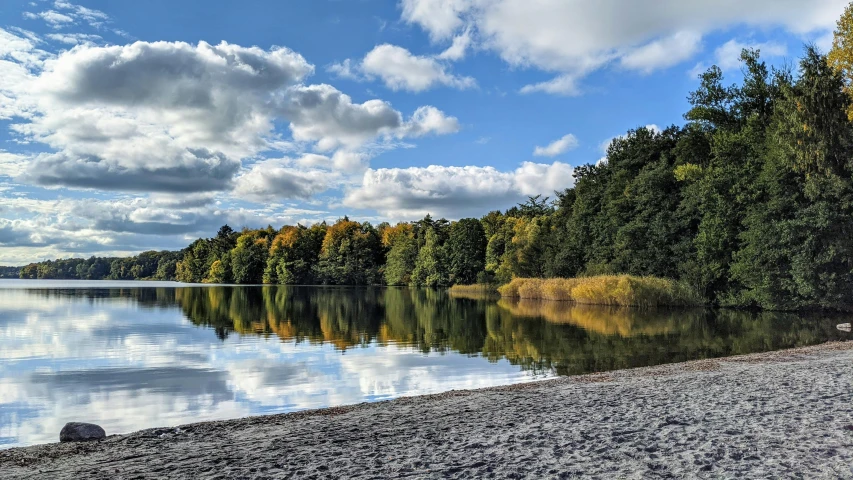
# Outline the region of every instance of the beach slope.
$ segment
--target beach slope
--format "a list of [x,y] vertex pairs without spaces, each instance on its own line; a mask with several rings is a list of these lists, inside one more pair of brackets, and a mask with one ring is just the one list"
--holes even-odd
[[853,341],[785,351],[589,375],[499,388],[455,392],[292,414],[258,417],[148,430],[109,437],[100,443],[44,445],[0,451],[0,477],[5,479],[240,478],[644,478],[853,478]]

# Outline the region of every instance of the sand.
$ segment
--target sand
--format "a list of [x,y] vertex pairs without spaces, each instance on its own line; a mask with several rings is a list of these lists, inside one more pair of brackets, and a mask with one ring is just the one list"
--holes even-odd
[[853,478],[853,341],[785,351],[597,374],[505,387],[442,394],[313,411],[147,430],[86,444],[51,444],[0,451],[0,475],[3,479],[274,478],[752,478]]

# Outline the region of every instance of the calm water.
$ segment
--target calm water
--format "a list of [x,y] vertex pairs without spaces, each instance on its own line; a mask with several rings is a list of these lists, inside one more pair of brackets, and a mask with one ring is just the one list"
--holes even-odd
[[702,310],[642,310],[576,307],[560,303],[457,299],[439,291],[389,288],[257,287],[190,287],[167,283],[31,281],[0,281],[0,448],[57,441],[60,428],[68,421],[90,421],[104,426],[109,435],[151,427],[388,399],[401,396],[516,383],[543,378],[792,347],[851,337],[834,328],[843,318]]

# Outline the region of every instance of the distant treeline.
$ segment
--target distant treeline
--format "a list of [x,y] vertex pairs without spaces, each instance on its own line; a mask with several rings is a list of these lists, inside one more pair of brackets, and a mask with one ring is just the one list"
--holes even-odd
[[0,278],[19,278],[21,267],[0,266]]
[[17,276],[23,279],[68,279],[91,280],[174,280],[177,262],[183,257],[183,252],[161,251],[148,251],[133,257],[121,258],[99,257],[62,259],[29,264],[23,267],[0,267],[1,268],[18,268],[19,272]]
[[[427,217],[417,222],[373,225],[343,218],[336,223],[236,231],[225,226],[213,238],[196,240],[175,259],[174,253],[148,253],[129,259],[93,259],[66,269],[70,278],[143,278],[172,278],[183,282],[295,284],[377,284],[439,287],[456,284],[505,283],[514,278],[545,278],[616,274],[672,278],[684,282],[715,305],[777,309],[823,308],[848,310],[853,306],[853,125],[847,115],[851,105],[844,68],[834,68],[823,55],[808,46],[798,72],[768,70],[756,51],[745,50],[742,55],[744,79],[740,85],[725,86],[721,70],[714,66],[701,76],[700,88],[690,94],[685,126],[672,126],[661,132],[641,128],[611,142],[605,161],[576,169],[574,186],[557,193],[554,202],[536,196],[514,208],[454,222]],[[62,262],[44,263],[24,267],[21,276],[56,275]]]

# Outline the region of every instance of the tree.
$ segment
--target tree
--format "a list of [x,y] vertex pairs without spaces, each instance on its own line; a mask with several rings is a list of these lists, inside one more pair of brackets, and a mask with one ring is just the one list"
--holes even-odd
[[414,270],[412,274],[412,283],[417,286],[434,287],[446,286],[449,282],[447,267],[446,255],[443,247],[439,242],[439,236],[433,228],[426,231],[424,246],[419,250]]
[[378,232],[368,222],[360,223],[343,218],[327,229],[322,244],[317,264],[314,270],[316,277],[321,283],[339,285],[361,285],[377,283],[380,279],[379,270],[384,261],[384,252]]
[[479,220],[470,218],[460,220],[451,225],[448,243],[449,266],[452,283],[470,284],[475,282],[478,274],[485,270],[486,242],[485,230]]
[[382,243],[388,250],[384,274],[384,278],[387,285],[407,285],[412,282],[412,274],[418,254],[418,247],[414,235],[414,228],[409,224],[402,223],[395,226],[384,229],[382,236]]
[[261,283],[268,253],[267,238],[258,231],[244,231],[237,240],[237,245],[231,252],[231,269],[234,282],[240,284],[256,284]]

